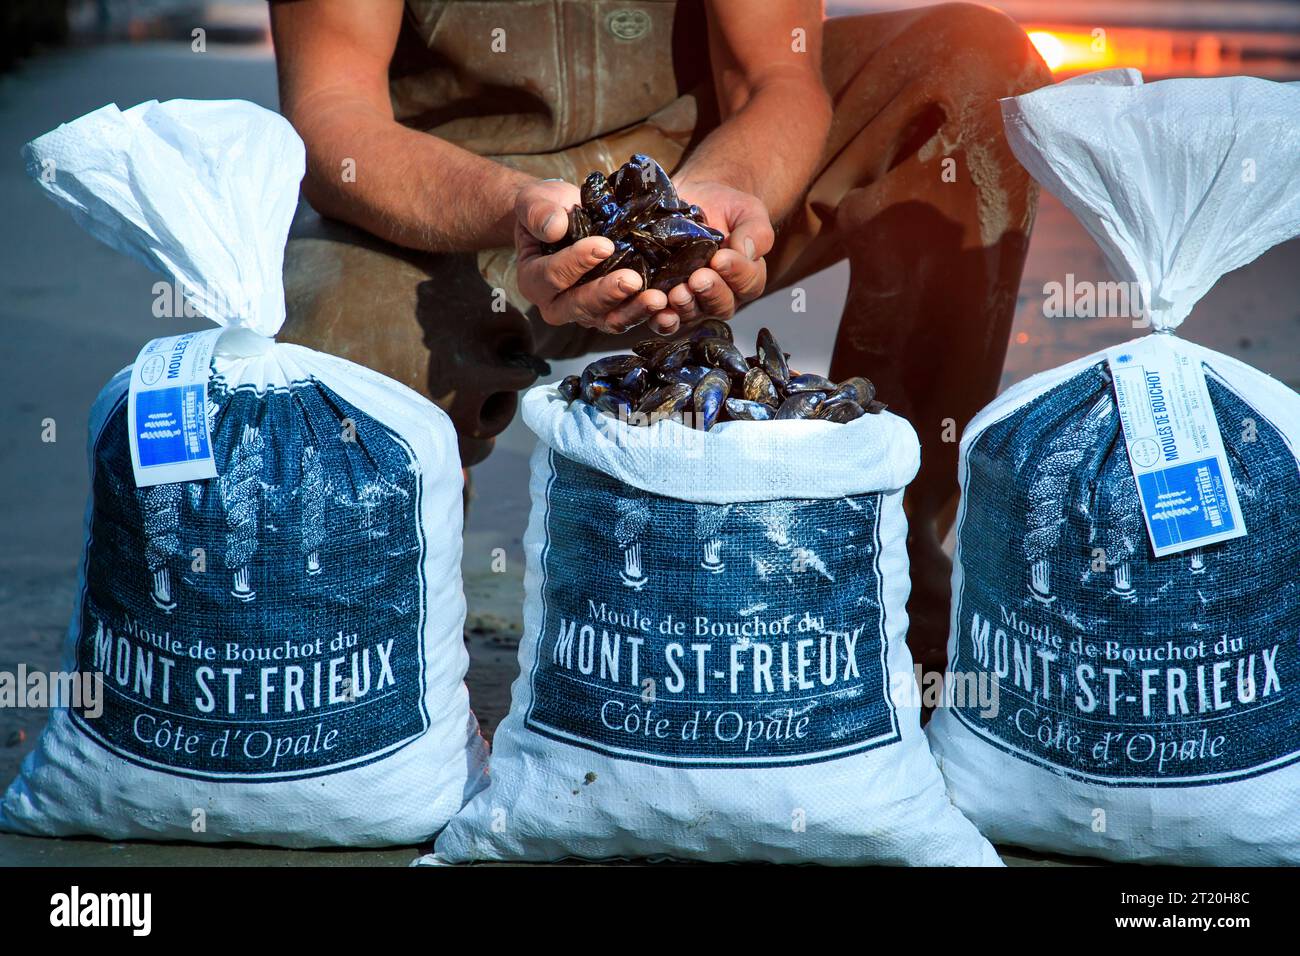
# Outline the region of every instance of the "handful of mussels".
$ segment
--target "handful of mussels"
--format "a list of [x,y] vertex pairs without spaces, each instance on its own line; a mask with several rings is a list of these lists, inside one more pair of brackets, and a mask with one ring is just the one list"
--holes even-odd
[[612,255],[587,272],[578,283],[585,283],[625,268],[640,273],[643,289],[666,291],[687,280],[694,271],[709,264],[725,235],[707,225],[702,209],[681,200],[666,172],[653,158],[637,153],[629,161],[608,177],[598,171],[591,173],[581,186],[581,203],[570,210],[568,234],[556,243],[543,243],[542,252],[549,255],[593,234],[611,239],[615,247]]
[[557,385],[562,398],[570,402],[579,398],[632,426],[648,426],[663,418],[672,418],[706,431],[721,421],[755,421],[809,419],[842,423],[882,411],[886,406],[875,399],[876,387],[867,379],[856,375],[837,384],[818,374],[794,372],[788,365],[788,356],[765,327],[758,333],[756,355],[745,357],[735,344],[728,323],[707,318],[686,339],[649,339],[634,345],[634,353],[604,357],[589,364],[581,375],[569,375]]

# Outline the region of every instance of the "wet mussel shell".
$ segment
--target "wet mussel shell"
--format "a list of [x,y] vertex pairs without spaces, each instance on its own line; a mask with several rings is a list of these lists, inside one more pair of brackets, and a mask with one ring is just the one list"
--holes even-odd
[[566,401],[571,402],[579,397],[581,393],[581,378],[577,375],[567,375],[557,384],[557,390],[562,398]]
[[718,420],[730,391],[730,381],[726,372],[718,369],[711,369],[694,389],[693,405],[695,416],[695,427],[704,430],[709,430]]
[[654,159],[644,154],[637,153],[632,155],[630,159],[609,177],[609,185],[616,200],[623,203],[637,196],[651,194],[663,200],[670,200],[675,204],[678,200],[676,192],[667,174]]
[[804,373],[791,376],[785,384],[785,391],[791,394],[801,392],[824,392],[828,395],[836,389],[835,383],[823,376],[811,373]]
[[693,387],[711,370],[708,366],[692,365],[687,365],[677,368],[669,368],[658,373],[660,379],[667,383],[684,383]]
[[708,265],[719,247],[719,241],[715,239],[698,239],[669,252],[647,283],[647,287],[660,291],[667,292],[680,284],[686,283],[694,272]]
[[779,405],[780,401],[778,390],[768,374],[762,368],[751,368],[744,376],[741,391],[744,400],[751,402],[775,406]]
[[580,388],[582,397],[591,404],[601,395],[613,389],[619,388],[624,378],[635,369],[644,366],[644,361],[639,355],[616,355],[599,359],[587,365],[580,377]]
[[700,342],[708,338],[721,338],[734,343],[734,335],[729,323],[718,319],[709,318],[701,321],[691,329],[689,339],[693,342]]
[[810,419],[825,399],[825,392],[799,392],[792,394],[782,403],[774,417],[776,421]]
[[607,377],[599,377],[587,379],[584,377],[580,390],[580,397],[585,401],[591,404],[595,404],[598,398],[612,390],[617,386],[617,380]]
[[634,410],[634,405],[628,397],[616,391],[608,391],[599,395],[591,404],[604,414],[626,421]]
[[590,173],[580,188],[581,207],[596,221],[604,221],[616,211],[617,206],[608,182],[603,173],[595,171]]
[[790,371],[784,353],[772,334],[767,328],[763,328],[758,332],[756,347],[756,356],[760,367],[764,369],[775,384],[783,387],[790,376]]
[[847,398],[833,399],[829,398],[820,404],[812,416],[814,419],[840,423],[846,423],[861,417],[864,413],[864,409],[856,402]]
[[632,398],[638,398],[646,392],[652,383],[652,374],[649,369],[644,366],[639,366],[632,369],[619,380],[618,390]]
[[828,401],[832,401],[842,398],[850,399],[865,409],[875,398],[876,392],[874,384],[869,380],[860,376],[855,376],[841,382],[828,396]]
[[583,379],[602,377],[621,377],[637,368],[646,367],[646,362],[643,357],[633,354],[617,354],[598,359],[588,364],[581,375]]
[[695,343],[696,354],[706,365],[723,370],[732,376],[743,377],[750,371],[743,355],[730,340],[719,337],[710,337]]
[[643,289],[648,287],[652,272],[649,261],[629,241],[617,240],[613,254],[593,267],[579,280],[579,284],[600,278],[622,269],[629,269],[637,273],[641,280]]
[[767,404],[740,398],[728,397],[725,402],[725,408],[732,419],[738,421],[768,421],[773,419],[777,410]]
[[664,350],[656,355],[650,364],[652,369],[659,374],[691,364],[691,360],[694,350],[692,343],[687,340],[671,341]]
[[685,383],[672,383],[653,389],[643,397],[637,408],[638,413],[649,416],[650,423],[662,417],[679,415],[690,404],[693,396],[693,387]]

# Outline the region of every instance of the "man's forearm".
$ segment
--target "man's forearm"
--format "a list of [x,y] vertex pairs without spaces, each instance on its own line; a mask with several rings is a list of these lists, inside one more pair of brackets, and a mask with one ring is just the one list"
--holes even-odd
[[325,105],[298,103],[293,119],[308,148],[308,169],[303,193],[321,214],[343,220],[401,246],[432,251],[467,251],[511,244],[513,236],[514,204],[517,189],[534,178],[373,113],[365,102],[337,99]]
[[790,212],[807,187],[818,167],[830,124],[831,110],[829,98],[820,84],[801,77],[776,79],[754,90],[747,102],[700,142],[676,177],[684,182],[714,180],[757,196],[767,206],[774,223]]

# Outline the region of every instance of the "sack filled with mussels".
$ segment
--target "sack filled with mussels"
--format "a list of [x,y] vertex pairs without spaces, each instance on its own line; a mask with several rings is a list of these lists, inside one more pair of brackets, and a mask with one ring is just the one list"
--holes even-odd
[[1300,88],[1248,77],[1144,83],[1134,71],[1116,71],[1046,88],[1002,103],[1009,141],[1024,166],[1076,214],[1105,252],[1119,286],[1136,289],[1153,333],[1032,377],[1009,390],[976,416],[962,438],[949,686],[955,690],[997,681],[999,707],[983,708],[965,692],[937,711],[928,731],[954,800],[991,839],[1053,851],[1152,863],[1225,865],[1300,864],[1300,395],[1261,371],[1173,334],[1217,278],[1300,231]]
[[[904,609],[909,589],[902,492],[920,465],[917,437],[908,422],[887,412],[860,414],[874,400],[865,381],[842,384],[838,401],[858,409],[848,422],[778,413],[785,401],[838,392],[827,383],[806,391],[769,335],[761,337],[757,365],[736,352],[724,330],[709,325],[703,338],[666,344],[663,356],[638,355],[594,363],[581,381],[534,388],[523,400],[524,421],[540,438],[531,461],[532,513],[527,533],[525,627],[511,709],[495,735],[491,787],[453,820],[436,844],[435,861],[642,857],[836,863],[997,864],[994,850],[950,804],[920,728],[914,694],[891,692],[914,685]],[[727,398],[768,409],[770,421],[724,420]],[[645,422],[628,423],[632,397],[641,396]],[[698,412],[701,427],[686,427],[681,416]]]
[[734,342],[730,325],[712,318],[699,324],[686,339],[648,339],[634,347],[634,353],[603,357],[589,364],[581,375],[569,375],[558,384],[559,394],[568,401],[580,399],[632,426],[648,426],[666,418],[706,431],[721,421],[778,421],[806,419],[843,423],[883,411],[887,405],[875,400],[875,386],[864,377],[852,377],[836,384],[820,374],[795,372],[788,364],[788,358],[767,328],[759,331],[755,355],[746,357]]

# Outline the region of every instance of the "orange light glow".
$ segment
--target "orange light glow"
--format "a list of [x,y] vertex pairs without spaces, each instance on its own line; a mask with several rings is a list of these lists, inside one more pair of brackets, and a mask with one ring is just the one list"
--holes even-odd
[[1033,24],[1026,27],[1029,38],[1054,74],[1062,76],[1116,67],[1135,67],[1152,78],[1172,75],[1193,76],[1214,76],[1241,72],[1244,49],[1254,51],[1250,69],[1256,74],[1267,75],[1270,68],[1283,73],[1292,41],[1281,36],[1233,33],[1219,34],[1177,29],[1117,27],[1099,27],[1086,31],[1066,25]]
[[1090,71],[1104,69],[1115,66],[1117,61],[1113,47],[1108,41],[1104,31],[1094,31],[1090,33],[1040,29],[1029,31],[1028,37],[1053,73]]
[[1049,31],[1033,31],[1028,33],[1029,38],[1050,70],[1054,72],[1058,71],[1065,61],[1066,57],[1065,47],[1061,40]]

